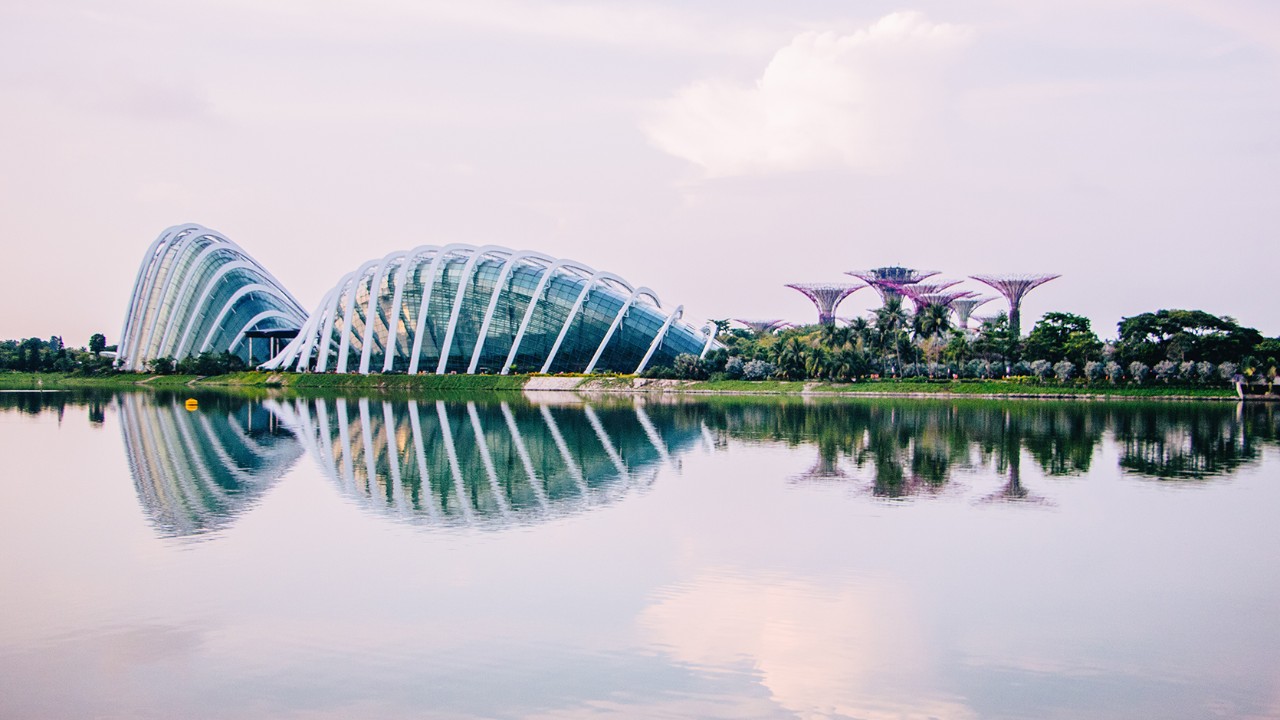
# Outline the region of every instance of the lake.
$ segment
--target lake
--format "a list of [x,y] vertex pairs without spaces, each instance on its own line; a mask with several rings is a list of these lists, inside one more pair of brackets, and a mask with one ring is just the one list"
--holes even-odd
[[242,397],[199,390],[189,411],[186,392],[0,392],[0,718],[609,718],[1280,718],[1280,410],[1265,405],[1026,401],[578,398],[568,395]]

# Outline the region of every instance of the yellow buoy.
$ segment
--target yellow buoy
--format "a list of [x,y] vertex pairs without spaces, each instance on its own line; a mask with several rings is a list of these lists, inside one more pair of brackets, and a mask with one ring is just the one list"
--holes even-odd
[[193,398],[190,398],[185,401],[184,406],[186,410],[190,411],[194,411],[198,409],[198,404],[197,400]]

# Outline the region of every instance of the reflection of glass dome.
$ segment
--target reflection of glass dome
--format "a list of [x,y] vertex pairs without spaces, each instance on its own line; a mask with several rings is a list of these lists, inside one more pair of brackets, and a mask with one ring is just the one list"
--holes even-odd
[[159,236],[147,252],[137,275],[118,349],[118,364],[123,370],[142,370],[148,361],[164,357],[179,359],[205,352],[231,352],[250,362],[250,343],[245,342],[246,332],[293,332],[303,324],[307,314],[274,277],[233,242],[213,231],[195,224],[171,227]]
[[123,437],[133,479],[140,502],[162,534],[173,536],[193,535],[220,529],[248,507],[292,466],[303,451],[300,442],[276,420],[280,407],[273,401],[253,403],[226,396],[212,396],[202,399],[199,411],[187,412],[180,397],[152,397],[128,392],[119,396]]
[[634,288],[618,276],[533,252],[456,244],[442,247],[424,246],[365,263],[328,292],[293,343],[266,365],[267,369],[293,369],[319,372],[504,373],[515,370],[548,372],[639,371],[651,364],[671,364],[677,354],[703,355],[714,342],[712,335],[680,321],[682,306],[667,312],[648,288]]
[[670,461],[673,454],[703,439],[702,427],[681,408],[638,404],[607,406],[531,406],[521,402],[491,404],[371,400],[370,398],[298,400],[281,408],[281,420],[292,425],[333,481],[347,492],[381,510],[406,519],[443,524],[506,524],[552,516],[609,503],[650,484],[659,464]]

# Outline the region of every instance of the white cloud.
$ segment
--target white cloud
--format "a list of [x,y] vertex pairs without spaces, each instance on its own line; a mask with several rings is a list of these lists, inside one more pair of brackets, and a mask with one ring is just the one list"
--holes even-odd
[[966,26],[934,23],[918,12],[902,12],[889,15],[846,36],[824,31],[802,33],[775,54],[760,78],[750,86],[718,80],[694,83],[661,102],[643,129],[657,148],[702,167],[708,177],[791,171],[836,164],[867,170],[882,170],[912,156],[930,116],[939,105],[946,63],[967,45],[972,32]]

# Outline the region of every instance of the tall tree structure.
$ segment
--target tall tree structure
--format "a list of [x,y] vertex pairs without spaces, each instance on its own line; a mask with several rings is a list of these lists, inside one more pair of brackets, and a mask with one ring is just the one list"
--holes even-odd
[[773,331],[787,324],[786,320],[780,319],[752,319],[734,318],[735,321],[744,325],[751,330],[757,335]]
[[835,321],[835,311],[838,305],[846,298],[855,292],[868,286],[864,284],[848,283],[792,283],[785,286],[796,290],[806,296],[817,307],[819,324],[826,325],[833,325]]
[[886,266],[867,270],[847,271],[845,274],[855,277],[874,287],[885,301],[890,297],[900,297],[902,293],[902,286],[916,284],[939,273],[941,271],[920,271],[910,268],[898,266]]
[[951,304],[951,308],[956,314],[958,327],[963,330],[969,330],[969,321],[974,310],[995,298],[987,296],[976,296],[974,297],[961,298],[954,300]]
[[1006,275],[975,275],[970,278],[990,286],[1002,294],[1007,300],[1010,306],[1009,313],[1010,328],[1015,337],[1021,337],[1020,328],[1020,309],[1021,303],[1026,294],[1037,287],[1059,277],[1059,274],[1042,274],[1036,275],[1016,274]]
[[960,280],[929,283],[904,284],[899,286],[899,293],[912,301],[914,311],[918,312],[925,307],[936,304],[950,305],[953,300],[971,295],[973,293],[966,291],[949,291],[953,286],[958,285]]

